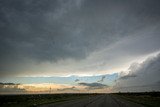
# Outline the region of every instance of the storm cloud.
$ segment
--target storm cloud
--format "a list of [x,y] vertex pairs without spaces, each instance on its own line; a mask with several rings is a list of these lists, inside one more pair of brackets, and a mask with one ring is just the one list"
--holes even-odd
[[81,80],[77,79],[74,81],[77,82]]
[[[62,0],[46,0],[48,1],[40,0],[16,0],[12,1],[4,0],[0,2],[0,77],[11,76],[33,76],[67,75],[77,73],[82,74],[93,74],[102,73],[104,74],[112,72],[118,72],[121,67],[132,61],[132,60],[141,56],[156,52],[160,50],[160,30],[159,32],[160,24],[160,4],[159,0],[136,0],[132,1],[128,0],[123,1],[109,0]],[[113,68],[118,68],[114,71]]]
[[21,85],[19,83],[15,84],[17,83],[0,83],[0,85]]
[[159,80],[160,82],[159,74],[160,76],[160,54],[159,54],[156,56],[150,57],[142,63],[138,64],[134,64],[129,67],[133,69],[130,69],[129,73],[125,75],[120,75],[119,79],[116,82],[116,87],[115,85],[116,90],[127,91],[152,91],[154,90],[159,91],[160,89]]
[[77,83],[82,86],[86,86],[86,89],[101,89],[109,87],[107,85],[95,82],[93,83],[87,83],[83,82],[81,83]]
[[0,94],[7,94],[5,93],[9,94],[10,92],[10,94],[17,93],[15,94],[19,93],[23,93],[27,91],[23,88],[20,88],[19,85],[21,84],[11,83],[0,83]]

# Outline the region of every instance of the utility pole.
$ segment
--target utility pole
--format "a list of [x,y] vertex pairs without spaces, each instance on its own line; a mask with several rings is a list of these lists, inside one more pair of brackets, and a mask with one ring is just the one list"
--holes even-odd
[[51,87],[50,85],[49,93],[51,94]]

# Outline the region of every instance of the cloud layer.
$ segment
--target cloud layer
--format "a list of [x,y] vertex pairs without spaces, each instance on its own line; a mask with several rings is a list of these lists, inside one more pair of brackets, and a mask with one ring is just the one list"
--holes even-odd
[[15,0],[13,1],[0,1],[0,76],[8,76],[12,75],[17,76],[28,76],[35,75],[33,76],[56,75],[68,75],[72,73],[77,74],[97,74],[97,72],[102,73],[113,73],[113,70],[119,70],[124,68],[129,62],[138,57],[158,51],[160,48],[160,39],[159,35],[160,21],[160,2],[157,0],[153,1],[139,0],[130,1],[130,0],[123,1],[107,0],[66,0],[59,0],[49,1],[37,0],[39,1],[31,0],[24,1],[20,0]]

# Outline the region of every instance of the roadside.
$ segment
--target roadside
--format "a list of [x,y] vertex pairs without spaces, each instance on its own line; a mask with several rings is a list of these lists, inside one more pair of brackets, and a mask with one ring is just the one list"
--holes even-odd
[[144,105],[146,107],[160,107],[160,93],[149,93],[145,92],[147,93],[120,93],[112,94],[112,95],[122,99],[126,100],[139,104]]

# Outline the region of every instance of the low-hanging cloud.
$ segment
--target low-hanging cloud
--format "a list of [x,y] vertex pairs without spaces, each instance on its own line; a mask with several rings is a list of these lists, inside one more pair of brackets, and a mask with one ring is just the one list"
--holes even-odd
[[[159,80],[160,82],[159,74],[160,76],[160,54],[159,54],[156,56],[150,57],[142,63],[137,66],[138,65],[134,65],[137,67],[134,67],[136,69],[131,69],[128,74],[121,76],[119,78],[116,82],[116,84],[115,89],[120,91],[152,91],[154,90],[159,91],[160,89]],[[133,65],[131,66],[133,67]]]
[[74,86],[73,87],[67,88],[56,89],[58,90],[56,91],[79,91],[79,89]]
[[100,80],[96,81],[99,82],[103,82],[106,77],[107,76],[102,76]]
[[20,85],[20,83],[0,83],[0,85]]
[[120,79],[124,79],[135,78],[137,76],[135,75],[126,75],[119,78]]
[[23,88],[20,88],[19,85],[21,84],[11,83],[0,83],[0,94],[10,94],[17,93],[15,94],[22,93],[26,92],[27,91]]
[[77,79],[74,81],[77,82],[81,80]]

